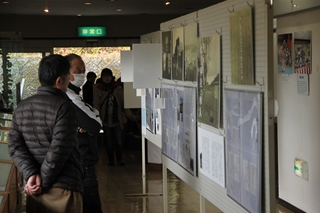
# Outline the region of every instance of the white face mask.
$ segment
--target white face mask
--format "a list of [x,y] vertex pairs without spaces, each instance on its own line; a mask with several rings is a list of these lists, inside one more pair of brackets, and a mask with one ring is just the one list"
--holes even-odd
[[74,79],[75,80],[70,82],[75,86],[80,87],[83,85],[85,78],[85,74],[73,74]]

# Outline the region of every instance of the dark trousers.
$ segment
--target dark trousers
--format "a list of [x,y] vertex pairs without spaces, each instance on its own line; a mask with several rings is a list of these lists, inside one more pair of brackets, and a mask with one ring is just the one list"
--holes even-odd
[[109,159],[109,163],[114,163],[114,152],[116,155],[116,159],[118,163],[121,163],[122,161],[122,131],[120,127],[120,125],[118,125],[114,127],[105,127],[104,125],[104,131],[106,143],[107,154]]
[[100,197],[98,187],[98,183],[94,166],[84,167],[85,177],[83,183],[84,188],[83,199],[83,213],[102,213]]

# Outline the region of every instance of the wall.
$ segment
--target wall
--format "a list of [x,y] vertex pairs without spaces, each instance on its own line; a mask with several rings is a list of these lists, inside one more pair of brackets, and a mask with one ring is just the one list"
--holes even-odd
[[[319,198],[320,196],[320,168],[319,164],[320,160],[320,145],[319,141],[320,135],[320,114],[319,110],[320,102],[320,72],[319,68],[320,64],[319,58],[320,54],[320,8],[279,17],[277,20],[277,34],[292,33],[299,31],[312,30],[312,74],[309,74],[310,96],[297,95],[297,86],[296,75],[294,74],[287,77],[277,73],[277,67],[274,68],[275,72],[277,92],[277,97],[279,104],[278,127],[278,143],[279,187],[279,197],[284,200],[306,212],[311,213],[319,212],[320,206]],[[294,159],[298,157],[308,162],[309,172],[309,180],[305,180],[295,175],[294,170]]]

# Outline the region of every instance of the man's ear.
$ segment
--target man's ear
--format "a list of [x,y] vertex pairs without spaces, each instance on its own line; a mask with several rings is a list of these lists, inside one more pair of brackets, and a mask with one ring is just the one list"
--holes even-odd
[[61,85],[63,85],[63,80],[61,76],[59,76],[56,80],[54,86],[55,88],[60,89],[61,89]]

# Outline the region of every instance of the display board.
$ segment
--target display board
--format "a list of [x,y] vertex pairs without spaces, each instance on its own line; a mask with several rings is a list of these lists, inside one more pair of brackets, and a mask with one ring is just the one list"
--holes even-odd
[[169,85],[162,85],[162,90],[164,105],[163,103],[164,108],[161,110],[162,118],[162,153],[163,153],[174,161],[177,162],[178,156],[178,141],[176,140],[177,136],[178,129],[177,126],[177,109],[175,103],[176,99],[175,94],[175,86]]
[[195,124],[196,116],[196,107],[195,103],[196,97],[196,89],[192,87],[179,87],[168,85],[163,85],[162,89],[163,97],[165,102],[164,106],[166,106],[162,110],[162,145],[163,153],[179,164],[189,172],[194,175],[196,174],[196,128]]
[[178,115],[178,121],[179,131],[178,138],[179,148],[179,152],[178,163],[189,172],[194,175],[196,171],[196,129],[196,107],[195,103],[196,97],[196,89],[189,87],[176,87],[177,93]]
[[252,213],[261,213],[261,204],[262,194],[261,189],[262,157],[261,145],[262,131],[262,93],[260,92],[251,92],[231,90],[225,90],[226,105],[225,115],[226,125],[226,157],[227,161],[226,172],[227,180],[226,184],[228,196],[229,196]]

